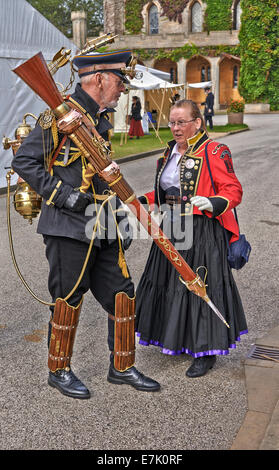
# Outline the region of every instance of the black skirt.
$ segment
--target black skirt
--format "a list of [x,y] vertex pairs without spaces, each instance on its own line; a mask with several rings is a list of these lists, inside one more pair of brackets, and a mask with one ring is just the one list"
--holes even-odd
[[[200,266],[205,266],[208,271],[206,280],[208,296],[220,311],[230,327],[229,329],[211,309],[206,302],[188,290],[184,284],[179,280],[179,274],[153,241],[144,272],[137,288],[137,296],[136,329],[140,344],[147,345],[152,344],[162,347],[163,353],[172,355],[186,353],[194,357],[198,357],[206,355],[225,355],[229,353],[229,348],[236,348],[235,342],[239,340],[241,335],[247,332],[247,326],[240,296],[230,268],[227,261],[227,248],[225,230],[216,219],[211,219],[206,216],[193,215],[193,243],[190,249],[178,251],[194,271]],[[201,278],[203,271],[199,270]]]

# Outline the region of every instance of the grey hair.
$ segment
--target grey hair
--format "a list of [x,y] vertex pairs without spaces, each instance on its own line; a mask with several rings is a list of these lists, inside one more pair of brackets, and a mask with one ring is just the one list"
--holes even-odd
[[204,120],[199,107],[198,107],[197,103],[192,100],[182,99],[177,101],[171,106],[170,111],[175,108],[190,108],[191,113],[191,117],[194,119],[198,119],[197,118],[201,119],[201,129],[206,130]]
[[[92,74],[88,74],[90,75],[86,75],[80,78],[81,83],[84,84],[88,84],[90,81],[92,77]],[[106,72],[99,72],[101,73],[107,77],[108,77],[108,73]]]

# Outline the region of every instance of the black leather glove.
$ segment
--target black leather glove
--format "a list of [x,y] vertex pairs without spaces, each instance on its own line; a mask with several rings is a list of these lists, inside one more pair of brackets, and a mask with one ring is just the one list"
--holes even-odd
[[78,190],[73,190],[68,197],[65,202],[64,205],[65,208],[74,212],[79,212],[83,211],[86,207],[88,205],[93,202],[94,199],[92,194],[88,193],[83,193]]
[[126,236],[124,240],[123,238],[122,245],[123,243],[123,248],[125,251],[129,249],[127,248],[129,248],[131,244],[133,239],[131,237],[127,236],[127,238]]
[[124,250],[127,251],[130,246],[133,240],[133,229],[131,225],[130,226],[129,221],[127,217],[125,217],[121,222],[119,226],[120,231],[122,240],[122,245]]

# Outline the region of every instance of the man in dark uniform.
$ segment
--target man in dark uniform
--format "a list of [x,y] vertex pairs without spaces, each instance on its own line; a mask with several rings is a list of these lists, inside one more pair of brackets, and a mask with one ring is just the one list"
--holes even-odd
[[209,122],[209,125],[210,129],[213,129],[213,125],[214,107],[214,95],[209,87],[207,87],[205,88],[206,98],[205,102],[204,102],[200,104],[205,105],[204,112],[205,123],[207,126],[207,122]]
[[[61,393],[74,398],[90,398],[90,393],[86,386],[76,377],[71,368],[70,364],[83,296],[89,289],[108,314],[108,345],[110,352],[110,365],[107,378],[109,382],[117,384],[129,384],[138,390],[149,391],[157,391],[160,387],[159,383],[143,375],[133,366],[135,357],[134,306],[135,301],[134,288],[123,254],[124,244],[130,245],[124,233],[118,230],[118,225],[123,219],[119,218],[120,200],[116,197],[104,206],[105,220],[101,218],[97,228],[97,234],[82,279],[73,292],[72,291],[82,270],[92,235],[92,215],[96,215],[101,202],[106,201],[109,186],[94,173],[89,180],[85,192],[83,188],[88,163],[80,151],[71,140],[58,133],[55,120],[46,128],[43,115],[30,135],[26,138],[13,160],[12,167],[43,199],[42,209],[37,231],[43,235],[50,270],[48,286],[52,299],[51,316],[48,343],[49,347],[48,365],[50,370],[48,381],[49,385],[58,389]],[[95,53],[74,58],[73,63],[78,68],[80,80],[74,92],[68,99],[70,104],[83,112],[104,139],[112,127],[108,120],[107,111],[115,107],[128,81],[124,71],[131,59],[131,51],[113,51],[106,53]],[[116,231],[108,230],[108,223],[112,218],[115,222]]]

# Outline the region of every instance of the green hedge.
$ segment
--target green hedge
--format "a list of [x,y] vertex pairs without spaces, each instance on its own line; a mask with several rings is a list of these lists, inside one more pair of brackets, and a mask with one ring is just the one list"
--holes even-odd
[[241,27],[239,35],[240,44],[241,64],[239,91],[247,103],[256,102],[268,102],[272,110],[279,109],[279,32],[278,9],[278,0],[241,0],[242,14],[241,23]]

